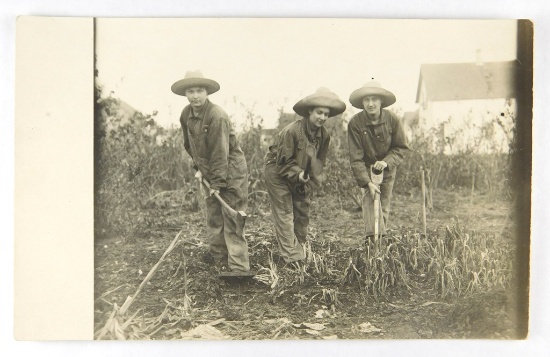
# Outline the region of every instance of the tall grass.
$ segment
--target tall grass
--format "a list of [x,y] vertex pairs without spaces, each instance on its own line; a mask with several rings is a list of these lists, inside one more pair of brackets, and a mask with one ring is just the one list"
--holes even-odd
[[443,298],[450,296],[458,296],[471,292],[494,288],[505,288],[509,286],[512,274],[513,250],[510,244],[501,239],[474,232],[467,232],[465,228],[458,225],[448,226],[438,232],[430,232],[427,236],[411,232],[385,237],[369,243],[362,249],[351,249],[348,267],[343,271],[342,283],[356,283],[364,289],[366,294],[377,300],[388,297],[391,288],[410,288],[418,278],[423,277],[431,283],[435,291]]

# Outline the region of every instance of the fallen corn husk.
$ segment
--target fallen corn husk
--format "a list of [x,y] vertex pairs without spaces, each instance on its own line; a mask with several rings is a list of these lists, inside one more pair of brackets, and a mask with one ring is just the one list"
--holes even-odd
[[315,330],[319,331],[325,329],[325,324],[315,323],[301,323],[297,324],[293,324],[293,327],[298,328],[308,329]]
[[196,327],[190,330],[181,333],[181,338],[185,340],[227,340],[232,338],[222,333],[221,331],[209,324],[204,324]]
[[381,329],[374,326],[369,322],[365,322],[365,323],[359,325],[359,329],[361,332],[368,333],[378,333],[382,331]]
[[179,242],[181,234],[183,233],[183,228],[176,236],[158,261],[149,272],[137,289],[133,296],[128,296],[123,305],[119,308],[116,303],[113,306],[113,310],[104,326],[100,331],[96,333],[96,339],[100,340],[106,337],[111,339],[126,340],[125,329],[129,327],[137,312],[125,321],[125,315],[128,310],[145,285],[146,285],[156,272],[165,259],[171,252]]

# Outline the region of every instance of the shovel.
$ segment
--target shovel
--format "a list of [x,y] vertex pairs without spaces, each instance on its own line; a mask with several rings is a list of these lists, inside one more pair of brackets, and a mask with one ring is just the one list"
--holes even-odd
[[[305,180],[308,180],[310,175],[309,175],[311,168],[311,156],[308,156],[307,159],[306,163],[306,167],[304,171],[304,175],[303,176]],[[297,187],[297,190],[300,196],[305,197],[305,184],[303,183],[299,183]]]
[[[311,181],[314,185],[313,187],[319,186],[319,182],[317,178],[311,176],[312,166],[312,160],[318,160],[316,157],[316,150],[314,146],[308,143],[306,150],[307,159],[306,157],[306,165],[303,176],[305,180],[309,180],[311,177]],[[298,193],[303,197],[305,197],[305,183],[299,183],[297,189]]]
[[[236,231],[237,235],[242,236],[243,234],[245,222],[247,215],[244,211],[237,211],[230,207],[221,197],[217,192],[214,192],[214,195],[219,202],[222,206],[222,208],[227,215],[236,223]],[[207,180],[206,181],[203,177],[202,182],[203,185],[210,190],[210,185]]]
[[[374,201],[374,236],[376,241],[379,236],[379,228],[380,198],[380,194],[377,192],[375,192]],[[383,181],[383,170],[377,170],[371,167],[371,181],[380,188],[380,185]]]

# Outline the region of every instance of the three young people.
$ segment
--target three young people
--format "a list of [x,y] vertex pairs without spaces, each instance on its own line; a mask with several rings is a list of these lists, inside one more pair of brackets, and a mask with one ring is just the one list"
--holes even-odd
[[[172,92],[187,97],[189,104],[184,108],[180,117],[185,149],[192,158],[198,181],[206,180],[210,186],[206,203],[207,233],[211,255],[222,266],[226,265],[233,272],[247,274],[250,270],[247,243],[243,233],[238,235],[235,223],[223,210],[219,201],[214,197],[216,192],[230,206],[237,211],[246,209],[248,190],[248,177],[246,161],[228,117],[224,110],[210,101],[207,97],[220,89],[219,83],[204,77],[200,71],[188,71],[185,77],[172,85]],[[307,240],[311,194],[323,181],[323,169],[325,165],[330,142],[330,135],[324,125],[328,119],[344,112],[347,106],[338,96],[325,88],[319,88],[316,92],[303,98],[294,105],[293,109],[301,118],[288,125],[278,133],[264,160],[264,175],[271,206],[279,253],[286,263],[301,261],[305,258],[304,245]],[[381,210],[380,234],[386,234],[395,173],[408,148],[404,130],[398,116],[384,108],[396,102],[396,97],[377,82],[370,81],[351,94],[350,103],[361,111],[351,118],[348,125],[348,151],[351,168],[356,181],[363,193],[363,213],[365,224],[365,234],[367,238],[374,236],[374,195],[380,193]],[[383,182],[379,185],[372,182],[371,169],[383,171]]]

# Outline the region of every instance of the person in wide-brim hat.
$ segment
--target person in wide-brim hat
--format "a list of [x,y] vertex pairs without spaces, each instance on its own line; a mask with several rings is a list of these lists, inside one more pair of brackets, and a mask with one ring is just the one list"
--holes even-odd
[[396,102],[396,98],[394,94],[388,90],[383,88],[379,82],[375,81],[369,81],[360,88],[353,91],[350,96],[349,100],[352,105],[356,108],[360,109],[364,109],[363,99],[368,96],[375,96],[379,97],[382,101],[382,108],[388,107]]
[[174,83],[171,87],[172,92],[178,95],[185,96],[187,89],[195,87],[201,87],[205,88],[208,94],[212,94],[216,92],[220,89],[220,85],[215,81],[211,79],[205,78],[200,70],[193,70],[191,71],[187,71],[184,78]]
[[307,96],[296,103],[293,108],[296,113],[303,117],[289,124],[278,133],[274,143],[265,157],[264,180],[271,204],[272,215],[280,257],[287,263],[296,262],[305,259],[305,255],[303,247],[307,241],[311,193],[323,180],[323,170],[329,149],[330,135],[324,125],[328,118],[338,115],[345,111],[346,105],[337,95],[324,88],[319,88],[315,93]]
[[206,216],[206,234],[209,250],[204,260],[214,264],[221,277],[234,276],[247,277],[251,275],[247,240],[243,232],[238,229],[232,217],[224,212],[224,206],[216,197],[221,197],[225,204],[237,211],[246,211],[248,199],[248,169],[245,156],[239,144],[230,119],[224,109],[209,100],[208,95],[220,90],[220,86],[216,81],[204,77],[199,70],[187,72],[184,78],[174,83],[171,88],[173,93],[186,97],[189,102],[183,109],[180,116],[183,138],[183,147],[193,162],[193,167],[196,171],[195,176],[205,197],[204,203]]
[[314,108],[318,107],[329,108],[330,110],[328,117],[332,117],[338,115],[344,112],[346,108],[345,104],[337,95],[326,88],[321,87],[313,94],[307,96],[296,103],[293,108],[295,112],[303,117],[309,117],[310,114],[309,111]]
[[391,111],[385,108],[395,103],[396,99],[393,93],[382,87],[380,83],[373,80],[366,83],[360,88],[352,92],[349,99],[351,104],[362,111],[352,116],[348,123],[347,133],[348,139],[348,153],[352,172],[358,185],[362,191],[362,206],[365,236],[369,242],[373,239],[378,239],[377,235],[386,235],[389,225],[390,203],[398,165],[403,161],[405,153],[409,150],[403,126],[399,117]]

